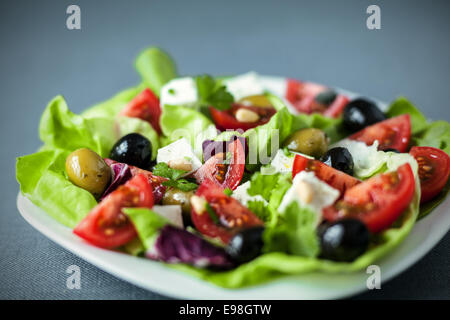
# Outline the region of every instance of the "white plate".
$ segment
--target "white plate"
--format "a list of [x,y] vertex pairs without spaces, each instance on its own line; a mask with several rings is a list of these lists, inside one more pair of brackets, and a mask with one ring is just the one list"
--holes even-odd
[[[332,299],[341,298],[358,293],[366,289],[366,282],[368,275],[364,271],[350,274],[334,274],[312,273],[295,276],[289,276],[261,285],[240,289],[224,289],[203,281],[181,272],[170,269],[157,262],[95,247],[84,242],[73,234],[71,229],[63,226],[19,193],[17,200],[18,209],[25,220],[47,237],[61,246],[103,270],[117,277],[140,287],[173,297],[189,299]],[[381,269],[382,284],[406,269],[423,257],[446,233],[450,227],[450,198],[448,198],[428,216],[416,224],[412,231],[402,243],[389,254],[377,262]]]
[[[366,282],[369,275],[364,271],[353,273],[332,274],[318,273],[311,273],[295,276],[287,276],[261,285],[237,289],[225,289],[193,277],[187,274],[168,268],[161,263],[95,247],[84,242],[73,234],[71,229],[63,226],[19,193],[17,200],[18,209],[26,221],[48,238],[80,257],[107,272],[134,285],[172,297],[192,299],[333,299],[346,297],[367,290]],[[381,270],[381,285],[411,266],[421,258],[437,244],[450,228],[450,198],[448,198],[428,216],[417,223],[406,239],[390,253],[377,262]],[[354,98],[356,94],[345,92]],[[380,103],[382,108],[386,106]]]

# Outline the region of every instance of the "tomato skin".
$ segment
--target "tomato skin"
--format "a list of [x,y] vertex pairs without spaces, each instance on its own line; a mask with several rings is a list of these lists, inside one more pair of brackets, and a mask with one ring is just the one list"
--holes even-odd
[[148,122],[149,122],[158,134],[161,134],[161,130],[159,120],[162,113],[158,98],[149,88],[145,89],[129,102],[125,108],[118,114],[122,116],[133,117],[139,118]]
[[153,198],[152,189],[147,179],[144,175],[137,175],[119,187],[102,200],[97,206],[93,208],[87,216],[77,225],[73,231],[77,235],[87,241],[96,246],[104,248],[115,248],[127,243],[136,237],[137,233],[132,223],[120,209],[127,207],[142,207],[149,208],[153,207]]
[[216,214],[219,219],[219,223],[215,223],[207,212],[197,213],[192,207],[191,212],[191,218],[193,223],[197,230],[203,234],[213,238],[219,238],[223,243],[227,244],[235,234],[244,228],[248,228],[256,226],[263,226],[264,223],[253,213],[249,209],[244,206],[237,200],[226,195],[223,191],[224,189],[219,186],[212,180],[206,179],[197,190],[196,195],[204,197]]
[[212,181],[222,188],[229,188],[232,190],[236,189],[242,179],[245,167],[245,151],[243,146],[239,139],[237,139],[229,143],[228,151],[232,154],[231,162],[227,167],[223,162],[223,153],[217,154],[207,160],[193,175],[198,183],[201,184],[207,179]]
[[286,79],[287,83],[286,92],[285,96],[286,98],[291,104],[295,104],[299,97],[299,94],[302,84],[300,81],[293,79]]
[[450,168],[450,158],[446,152],[437,148],[429,147],[418,147],[416,146],[411,148],[410,153],[417,160],[419,167],[419,175],[421,183],[421,203],[424,203],[432,199],[439,194],[446,184],[449,176]]
[[401,152],[405,152],[408,147],[411,135],[411,123],[409,114],[406,114],[395,117],[379,122],[367,127],[360,131],[350,136],[349,139],[361,141],[368,145],[372,145],[376,139],[379,141],[379,150],[395,149]]
[[310,114],[316,112],[328,117],[336,117],[340,116],[349,101],[348,97],[341,94],[338,94],[333,102],[328,106],[316,102],[315,99],[317,95],[329,89],[322,85],[310,82],[303,82],[293,79],[287,79],[286,99],[300,112]]
[[[215,124],[218,129],[223,130],[231,129],[234,130],[243,130],[245,131],[263,124],[267,123],[270,119],[276,112],[275,108],[269,107],[261,107],[247,106],[240,104],[233,104],[229,110],[221,111],[214,108],[213,107],[209,107],[210,112]],[[252,111],[256,113],[260,116],[260,120],[253,122],[242,122],[238,121],[235,117],[235,113],[241,108],[246,109]]]
[[415,179],[410,165],[406,163],[398,168],[396,172],[391,172],[377,175],[347,190],[343,198],[333,205],[324,209],[323,214],[324,218],[329,221],[334,221],[346,218],[356,218],[365,223],[369,230],[373,233],[378,233],[390,227],[402,214],[413,199],[415,188]]
[[339,117],[342,113],[346,105],[349,103],[350,99],[347,97],[343,95],[339,94],[336,98],[332,103],[323,113],[324,116],[332,117],[334,118]]
[[313,171],[318,179],[322,180],[328,184],[332,187],[340,191],[342,196],[346,190],[360,183],[361,181],[343,172],[329,166],[320,161],[306,158],[300,155],[296,155],[294,159],[293,167],[292,172],[292,178],[294,178],[299,172],[304,171]]

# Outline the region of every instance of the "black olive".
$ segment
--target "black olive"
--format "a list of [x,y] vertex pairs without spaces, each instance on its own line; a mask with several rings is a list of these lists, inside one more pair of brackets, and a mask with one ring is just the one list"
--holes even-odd
[[336,147],[329,150],[322,156],[321,161],[328,165],[349,175],[353,175],[354,164],[352,156],[346,148],[342,147]]
[[386,117],[384,114],[377,106],[374,102],[361,98],[350,101],[347,105],[344,110],[343,115],[343,123],[346,129],[352,132],[356,132],[368,126],[386,119]]
[[396,149],[392,148],[387,148],[389,149],[383,149],[384,152],[389,152],[400,153],[400,151]]
[[359,256],[366,251],[369,244],[370,234],[364,223],[357,219],[346,218],[329,224],[325,224],[318,228],[318,235],[320,239],[321,255],[320,253],[321,258],[335,261],[350,262],[354,260]]
[[239,263],[244,263],[249,261],[261,254],[261,250],[263,246],[263,241],[262,236],[264,231],[264,227],[252,227],[241,231],[233,236],[225,249],[230,256],[233,260]]
[[131,133],[119,139],[113,147],[110,153],[109,157],[113,160],[135,166],[143,169],[147,169],[151,162],[152,150],[152,146],[149,140],[140,134],[136,133]]
[[326,106],[328,106],[336,99],[337,95],[337,94],[334,90],[330,89],[327,90],[320,93],[315,97],[315,101]]

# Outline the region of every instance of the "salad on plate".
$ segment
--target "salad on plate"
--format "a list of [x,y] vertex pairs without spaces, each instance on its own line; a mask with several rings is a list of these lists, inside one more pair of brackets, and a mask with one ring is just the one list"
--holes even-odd
[[180,76],[170,56],[159,48],[149,48],[140,53],[135,65],[142,79],[140,84],[86,110],[79,115],[71,112],[62,96],[57,96],[49,103],[40,120],[39,132],[43,145],[36,153],[18,158],[16,171],[22,194],[62,224],[72,229],[79,239],[98,247],[157,261],[223,287],[236,288],[268,281],[284,275],[312,272],[354,272],[365,268],[384,256],[406,237],[418,219],[423,218],[445,199],[449,189],[448,178],[450,170],[450,124],[445,121],[430,121],[406,98],[398,97],[390,105],[333,87],[288,78],[265,76],[252,72],[234,76],[214,77],[208,75]]

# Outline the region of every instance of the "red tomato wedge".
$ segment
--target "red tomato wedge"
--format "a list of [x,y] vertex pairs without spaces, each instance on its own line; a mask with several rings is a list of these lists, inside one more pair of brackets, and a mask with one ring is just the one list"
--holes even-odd
[[349,103],[350,99],[347,97],[343,95],[339,94],[332,103],[323,113],[324,116],[333,117],[335,118],[341,115],[346,105]]
[[80,237],[96,246],[104,248],[115,248],[127,243],[136,237],[136,230],[126,215],[122,212],[122,208],[131,207],[142,207],[149,208],[153,207],[153,198],[152,189],[147,179],[144,175],[137,175],[119,187],[105,198],[95,207],[91,211],[72,231]]
[[[154,203],[156,204],[160,203],[162,199],[167,188],[167,187],[161,184],[169,179],[162,177],[153,174],[152,172],[133,166],[126,164],[130,169],[132,177],[142,174],[146,177],[152,188],[153,192]],[[107,158],[103,159],[107,164],[109,166],[114,163],[119,163],[115,161]]]
[[419,167],[418,171],[421,184],[421,203],[424,203],[432,199],[439,194],[446,184],[449,176],[450,168],[450,158],[447,153],[439,149],[431,147],[412,147],[409,153],[415,158],[418,163]]
[[319,179],[325,182],[334,188],[340,191],[341,195],[343,195],[347,189],[352,187],[361,182],[361,181],[343,172],[329,166],[320,161],[312,159],[309,159],[300,155],[296,155],[294,160],[292,174],[293,179],[296,175],[296,174],[302,171],[310,171],[314,172],[315,176]]
[[411,123],[409,114],[405,114],[382,121],[367,127],[360,131],[350,136],[349,139],[361,141],[371,146],[375,140],[378,140],[379,144],[378,150],[395,149],[401,152],[405,152],[407,149],[409,144],[411,133]]
[[233,190],[237,187],[242,179],[245,167],[245,151],[243,146],[239,139],[230,142],[228,149],[230,155],[228,163],[225,163],[226,153],[219,153],[210,158],[193,174],[197,182],[201,184],[204,180],[208,179],[212,181],[222,188],[229,188]]
[[299,112],[308,114],[313,113],[320,113],[329,117],[339,117],[343,110],[350,100],[345,96],[339,93],[332,103],[328,106],[317,102],[315,99],[317,95],[328,90],[326,86],[310,82],[302,82],[292,79],[287,80],[286,98]]
[[[263,124],[267,123],[270,119],[276,112],[275,108],[269,107],[263,107],[247,106],[239,104],[233,104],[229,110],[221,111],[211,107],[209,109],[214,122],[217,128],[221,130],[225,130],[229,129],[236,130],[240,129],[245,131]],[[246,109],[254,112],[259,115],[259,120],[254,122],[241,122],[236,119],[236,112],[240,109]]]
[[377,175],[347,190],[342,199],[337,201],[333,206],[328,207],[323,210],[323,215],[326,220],[331,221],[339,220],[345,218],[356,218],[365,223],[369,230],[373,233],[378,233],[390,227],[401,215],[413,199],[415,187],[415,182],[413,173],[409,164],[404,164],[398,168],[396,172],[391,172]]
[[161,130],[159,120],[162,112],[160,106],[158,97],[149,89],[147,88],[140,93],[133,99],[129,102],[125,108],[118,114],[120,115],[130,117],[136,117],[149,122],[158,134],[161,134]]
[[226,195],[223,188],[219,187],[214,181],[207,179],[197,189],[196,195],[202,197],[206,200],[216,216],[217,221],[213,221],[209,212],[205,211],[199,213],[192,209],[191,214],[191,218],[194,225],[198,231],[205,235],[213,238],[218,237],[226,244],[228,243],[234,234],[243,229],[255,226],[262,226],[264,223],[253,213],[246,207],[237,200]]

